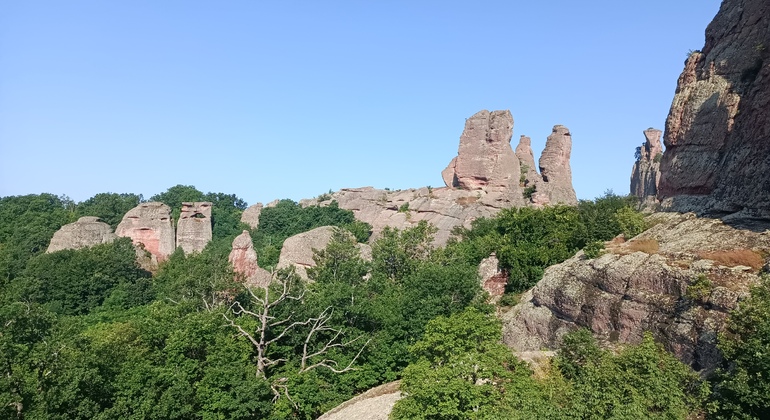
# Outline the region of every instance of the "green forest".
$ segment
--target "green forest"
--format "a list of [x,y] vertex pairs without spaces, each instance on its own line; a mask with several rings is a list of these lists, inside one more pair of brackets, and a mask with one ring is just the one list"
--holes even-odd
[[[703,378],[668,352],[648,334],[640,345],[603,350],[586,329],[570,333],[549,365],[536,373],[501,343],[501,325],[494,313],[541,279],[546,267],[564,261],[583,248],[588,258],[601,252],[602,244],[621,233],[631,238],[646,229],[644,216],[636,211],[634,200],[610,193],[575,206],[505,209],[494,217],[475,220],[470,229],[457,229],[446,247],[432,248],[434,228],[423,222],[408,230],[386,229],[372,245],[372,261],[362,260],[355,244],[368,241],[371,228],[336,205],[303,207],[289,199],[262,210],[257,230],[239,222],[247,203],[234,194],[204,193],[191,186],[178,185],[148,199],[168,204],[177,220],[182,201],[212,201],[213,239],[202,252],[186,255],[179,249],[153,273],[140,268],[130,238],[88,248],[45,253],[52,236],[60,227],[83,216],[97,216],[114,228],[126,212],[145,200],[141,195],[104,193],[80,202],[49,194],[0,197],[0,419],[312,419],[372,387],[399,379],[406,397],[395,404],[392,419],[603,419],[770,418],[770,281],[760,284],[732,316],[719,344],[726,361],[711,377]],[[337,226],[333,241],[315,256],[316,267],[309,269],[310,282],[303,281],[291,270],[274,271],[284,239],[319,226]],[[262,267],[273,271],[274,283],[267,289],[244,287],[227,262],[232,240],[244,230],[249,230]],[[510,278],[499,306],[490,304],[478,281],[477,264],[494,251]]]

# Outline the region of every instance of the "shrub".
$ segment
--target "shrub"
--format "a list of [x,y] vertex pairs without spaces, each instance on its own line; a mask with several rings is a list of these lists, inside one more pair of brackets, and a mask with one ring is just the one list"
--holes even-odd
[[686,287],[685,297],[690,300],[696,302],[705,303],[708,299],[712,292],[714,287],[713,284],[705,274],[699,274],[693,282]]
[[594,241],[588,243],[584,248],[584,253],[587,258],[591,259],[596,258],[601,255],[604,248],[604,242],[600,241]]

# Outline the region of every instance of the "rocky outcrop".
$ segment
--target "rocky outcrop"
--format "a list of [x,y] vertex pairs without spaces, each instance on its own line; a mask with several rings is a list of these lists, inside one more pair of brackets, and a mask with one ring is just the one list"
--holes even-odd
[[466,120],[465,127],[460,138],[460,143],[457,157],[452,160],[447,168],[442,172],[442,176],[447,186],[469,190],[492,189],[500,189],[514,191],[519,191],[519,162],[510,145],[513,127],[513,119],[509,110],[492,112],[482,110]]
[[318,420],[387,420],[397,401],[404,397],[399,389],[400,385],[400,381],[395,381],[371,389],[341,404],[318,418]]
[[533,197],[533,201],[538,204],[556,204],[577,205],[577,198],[572,183],[570,162],[572,143],[571,134],[566,126],[556,125],[547,139],[546,145],[539,159],[540,175],[543,181],[536,184],[537,195]]
[[534,156],[531,146],[531,141],[530,137],[522,135],[516,148],[515,152],[520,164],[520,176],[519,180],[522,187],[541,182],[542,180],[537,171],[537,167],[535,163]]
[[664,142],[666,150],[661,162],[661,174],[658,196],[665,208],[680,211],[692,210],[707,214],[723,214],[741,212],[753,216],[770,217],[770,3],[764,0],[725,0],[706,31],[706,42],[702,50],[691,53],[677,84],[676,91],[666,123]]
[[482,260],[479,265],[478,269],[478,273],[482,289],[489,293],[490,300],[495,303],[504,294],[506,285],[508,281],[508,277],[504,272],[499,269],[499,261],[494,252],[489,257]]
[[212,222],[211,218],[212,210],[212,202],[183,202],[181,210],[180,219],[177,225],[176,245],[184,250],[185,254],[189,254],[202,251],[212,238]]
[[[324,226],[302,233],[298,234],[286,239],[283,244],[276,269],[281,269],[294,267],[295,272],[304,280],[308,280],[307,269],[316,266],[313,256],[316,250],[324,250],[331,240],[338,228],[331,226]],[[366,244],[357,244],[361,258],[367,260],[371,260],[371,247]],[[345,231],[351,238],[354,237],[349,232]]]
[[76,222],[65,225],[55,232],[53,236],[46,252],[49,253],[67,249],[78,249],[85,248],[100,244],[112,242],[116,237],[111,228],[108,224],[100,221],[98,217],[88,216],[79,218]]
[[241,222],[249,226],[253,229],[257,228],[259,224],[259,218],[263,207],[262,203],[257,203],[245,209],[241,217]]
[[625,243],[607,243],[607,252],[595,259],[588,259],[580,252],[569,260],[548,268],[540,282],[522,296],[519,304],[503,316],[505,343],[518,351],[527,351],[557,348],[564,333],[584,326],[608,342],[639,343],[645,330],[651,331],[665,346],[682,360],[697,369],[712,369],[720,359],[715,347],[716,334],[722,329],[727,314],[758,280],[757,272],[763,262],[761,255],[770,251],[770,232],[765,225],[741,226],[748,229],[736,228],[716,219],[697,218],[694,214],[659,213],[649,217],[655,227]]
[[171,215],[171,209],[165,204],[158,202],[145,202],[126,213],[116,229],[116,236],[131,238],[134,244],[143,246],[151,255],[154,263],[165,260],[175,251],[175,238]]
[[644,131],[645,141],[637,150],[637,159],[633,167],[631,178],[631,193],[637,197],[642,207],[652,207],[656,202],[657,191],[660,178],[660,162],[662,158],[663,152],[662,146],[660,140],[662,133],[660,130],[649,128]]
[[270,272],[264,269],[259,267],[256,252],[254,249],[252,239],[248,231],[244,230],[240,235],[235,238],[232,244],[232,250],[229,256],[229,261],[233,267],[234,272],[238,275],[237,279],[243,281],[247,286],[256,287],[266,287],[270,285],[272,278]]

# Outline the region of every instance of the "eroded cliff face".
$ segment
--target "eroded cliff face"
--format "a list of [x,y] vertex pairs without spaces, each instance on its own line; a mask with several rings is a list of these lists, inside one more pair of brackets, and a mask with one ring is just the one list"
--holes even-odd
[[183,202],[180,215],[180,219],[177,225],[176,242],[176,246],[182,248],[186,254],[201,252],[212,239],[212,202]]
[[171,210],[168,205],[158,202],[146,202],[139,205],[125,214],[121,222],[117,227],[115,232],[118,237],[130,237],[134,244],[143,246],[145,250],[151,254],[153,265],[165,260],[175,251],[175,231],[172,223]]
[[631,178],[631,193],[637,197],[643,207],[653,207],[657,202],[657,194],[660,177],[660,162],[662,158],[663,151],[660,139],[662,132],[653,128],[649,128],[643,132],[645,137],[645,141],[638,150],[637,160],[633,167]]
[[770,217],[770,4],[765,0],[724,0],[716,16],[706,30],[706,41],[702,51],[692,53],[685,63],[685,68],[678,81],[675,95],[667,120],[664,141],[666,151],[662,158],[658,196],[665,208],[678,211],[694,211],[707,214],[724,214],[740,212],[750,216]]
[[627,242],[619,240],[605,244],[608,252],[595,259],[587,259],[582,252],[565,262],[548,268],[542,280],[532,289],[523,295],[519,304],[503,316],[504,342],[519,352],[558,348],[564,333],[585,326],[607,342],[639,343],[645,331],[651,331],[665,346],[682,360],[697,369],[712,369],[720,359],[715,347],[717,333],[722,329],[727,314],[758,280],[758,271],[764,263],[763,256],[770,252],[770,232],[767,225],[731,226],[718,219],[698,218],[693,214],[657,213],[648,220],[656,226]]

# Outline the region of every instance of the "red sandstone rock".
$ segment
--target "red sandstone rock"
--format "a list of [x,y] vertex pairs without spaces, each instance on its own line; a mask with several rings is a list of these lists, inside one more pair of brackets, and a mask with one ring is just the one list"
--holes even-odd
[[667,120],[664,141],[667,150],[662,159],[658,197],[667,208],[680,211],[687,210],[720,214],[738,212],[770,216],[770,109],[770,3],[764,0],[725,0],[706,31],[706,41],[702,51],[691,54],[678,81],[676,91]]
[[491,301],[496,302],[504,294],[506,285],[508,281],[508,276],[499,269],[499,261],[494,252],[489,257],[482,260],[479,265],[478,272],[482,289],[488,292],[490,297]]
[[645,141],[639,149],[639,155],[637,160],[634,165],[631,178],[631,193],[639,198],[641,204],[647,208],[655,205],[658,185],[660,178],[660,163],[663,152],[660,140],[662,131],[650,128],[644,131]]
[[266,270],[259,267],[256,252],[253,247],[252,239],[248,231],[244,230],[241,235],[237,236],[232,243],[232,250],[229,256],[229,261],[232,265],[234,270],[243,280],[247,286],[258,287],[267,287],[271,282],[272,278],[270,273]]
[[577,198],[572,185],[572,180],[570,162],[572,143],[571,135],[567,127],[560,125],[553,126],[552,134],[548,136],[545,148],[542,153],[539,160],[540,173],[543,182],[537,184],[537,191],[548,196],[550,204],[558,204],[577,205]]
[[171,220],[171,209],[165,204],[158,202],[143,203],[126,213],[116,229],[116,235],[120,237],[130,237],[135,245],[141,244],[152,256],[154,264],[166,259],[175,251],[175,239],[174,230]]
[[241,221],[249,226],[253,229],[257,228],[259,224],[259,217],[261,213],[263,207],[262,203],[258,203],[248,207],[243,213],[241,217]]

